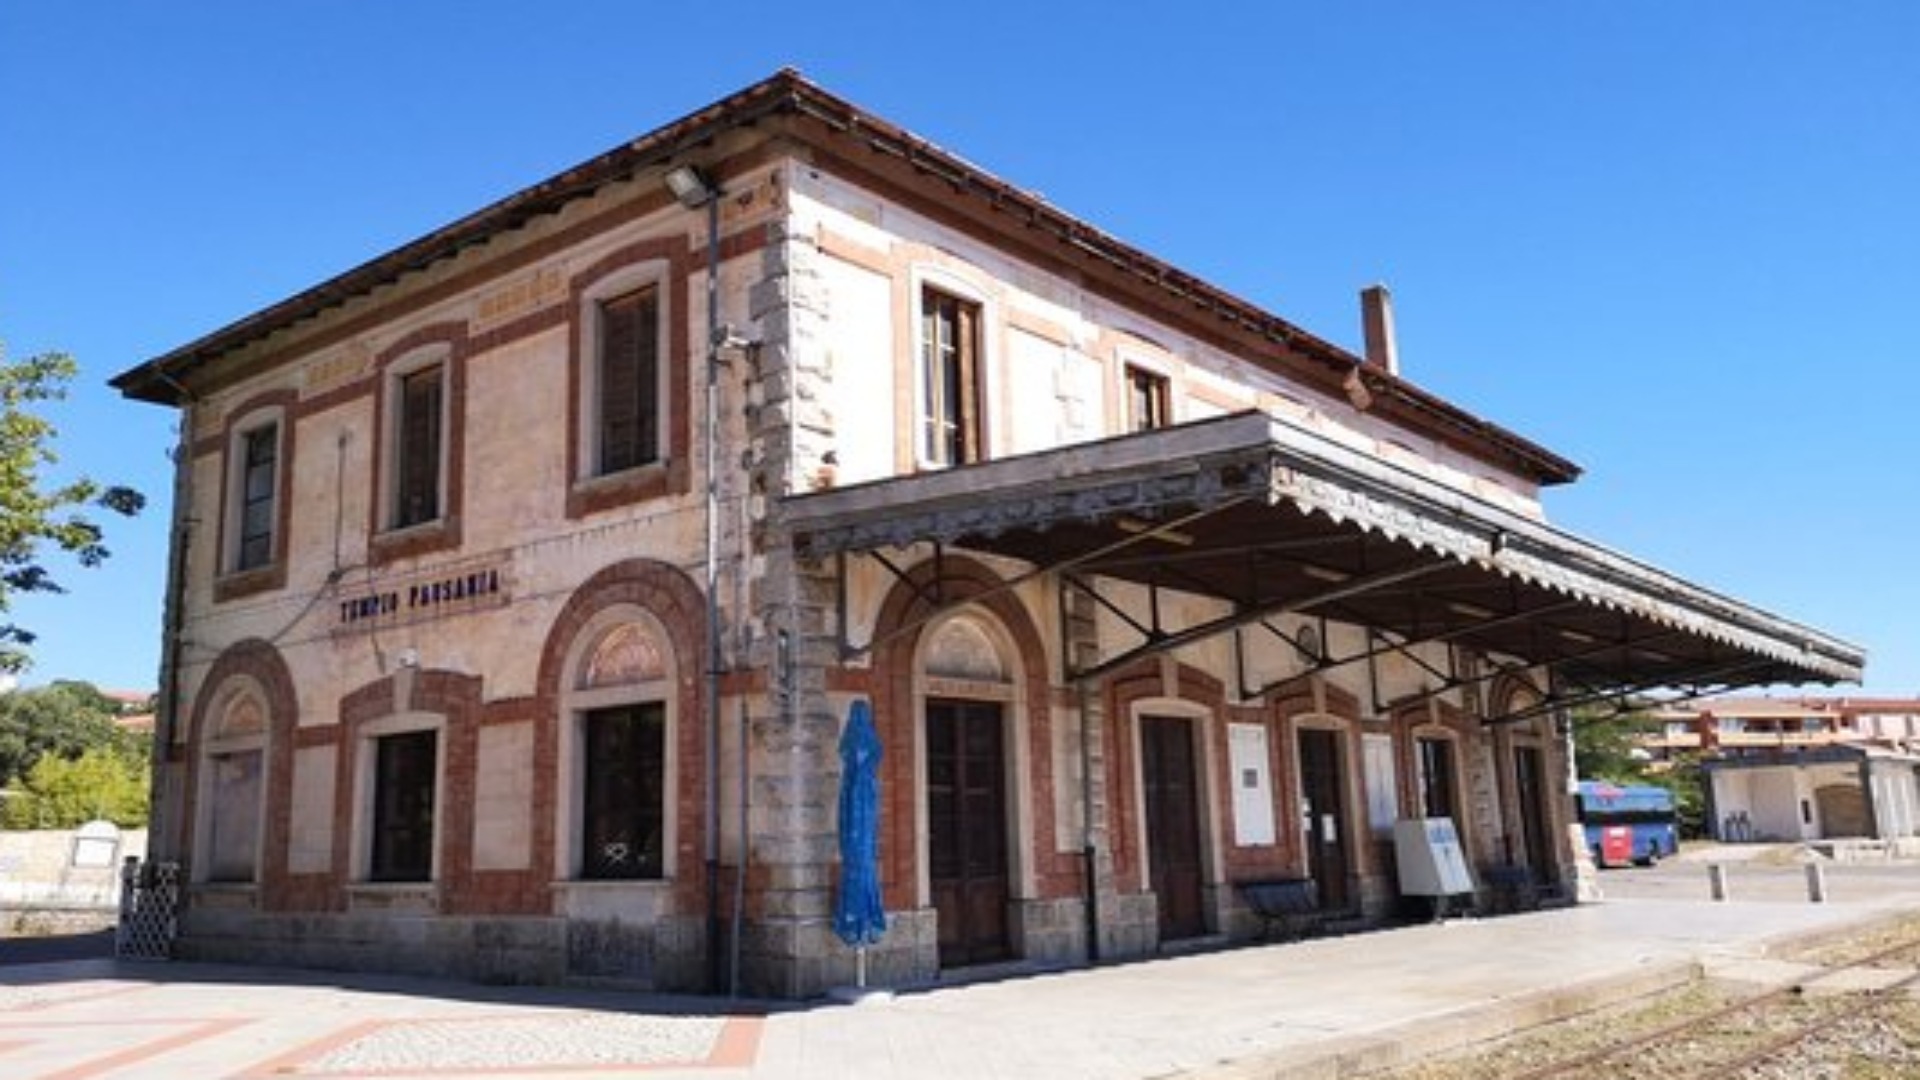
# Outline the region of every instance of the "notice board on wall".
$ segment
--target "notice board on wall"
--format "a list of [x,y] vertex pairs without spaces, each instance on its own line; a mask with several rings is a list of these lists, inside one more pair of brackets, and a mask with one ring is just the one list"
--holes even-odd
[[1367,733],[1362,736],[1365,790],[1367,799],[1369,826],[1374,835],[1383,840],[1390,837],[1398,816],[1396,792],[1396,774],[1391,736],[1385,734]]
[[1229,760],[1232,776],[1232,799],[1235,843],[1240,846],[1272,845],[1276,840],[1274,805],[1267,730],[1263,725],[1234,723],[1228,725]]

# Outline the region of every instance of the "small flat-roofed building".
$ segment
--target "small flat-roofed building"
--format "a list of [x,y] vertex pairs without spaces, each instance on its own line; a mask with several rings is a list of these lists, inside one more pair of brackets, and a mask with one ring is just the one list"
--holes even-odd
[[1920,757],[1856,744],[1835,744],[1817,748],[1715,758],[1703,763],[1708,808],[1707,819],[1715,839],[1725,842],[1788,842],[1846,839],[1894,840],[1920,835]]
[[1655,760],[1669,760],[1676,754],[1699,755],[1706,780],[1709,830],[1719,840],[1772,842],[1852,838],[1893,839],[1916,835],[1920,785],[1915,769],[1920,763],[1920,700],[1842,696],[1735,696],[1710,698],[1655,711],[1652,726],[1638,741]]
[[909,983],[984,964],[1087,962],[1258,936],[1242,883],[1297,878],[1330,915],[1385,918],[1399,903],[1391,839],[1399,819],[1451,817],[1476,888],[1491,874],[1570,892],[1580,848],[1569,840],[1567,708],[1644,690],[1857,680],[1861,650],[1568,534],[1548,522],[1539,494],[1578,475],[1570,461],[1417,387],[1393,360],[1385,291],[1368,290],[1366,355],[1356,355],[1156,258],[799,77],[785,71],[119,376],[121,391],[183,412],[151,850],[185,867],[180,952],[195,956],[803,996],[852,980],[855,955],[834,936],[840,728],[856,701],[870,705],[881,743],[878,876],[889,929],[868,954],[875,981]]

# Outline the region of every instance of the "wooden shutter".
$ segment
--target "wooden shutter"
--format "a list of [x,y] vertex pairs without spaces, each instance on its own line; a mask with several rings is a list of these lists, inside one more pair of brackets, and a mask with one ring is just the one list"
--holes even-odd
[[600,306],[598,409],[599,449],[598,471],[603,475],[659,460],[658,357],[658,289],[652,286],[605,301]]
[[931,464],[951,465],[980,460],[984,451],[981,383],[983,374],[980,353],[980,309],[977,305],[929,288],[922,293],[922,378],[924,455]]
[[440,516],[440,471],[443,401],[443,368],[436,366],[405,375],[400,382],[400,411],[396,450],[396,496],[393,527],[402,528],[435,520]]
[[956,302],[954,336],[955,380],[957,385],[958,463],[982,461],[982,417],[980,384],[981,376],[979,350],[979,307],[965,302]]

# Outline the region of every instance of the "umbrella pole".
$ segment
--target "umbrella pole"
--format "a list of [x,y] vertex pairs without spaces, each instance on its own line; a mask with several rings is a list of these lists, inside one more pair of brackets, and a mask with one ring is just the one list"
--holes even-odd
[[856,987],[864,989],[867,984],[866,946],[856,946]]

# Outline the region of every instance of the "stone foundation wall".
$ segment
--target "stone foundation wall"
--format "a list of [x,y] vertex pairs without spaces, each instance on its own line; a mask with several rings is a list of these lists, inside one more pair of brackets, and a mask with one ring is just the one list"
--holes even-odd
[[1107,961],[1149,957],[1156,953],[1159,943],[1157,898],[1153,893],[1104,894],[1100,899],[1101,959]]
[[551,917],[484,917],[333,914],[272,914],[197,906],[184,914],[175,955],[182,959],[405,974],[496,984],[557,984],[573,981],[629,986],[638,989],[690,991],[700,989],[706,973],[699,919],[670,919],[644,926]]
[[1082,963],[1087,958],[1086,907],[1081,899],[1025,900],[1016,904],[1017,950],[1026,960],[1042,963]]
[[92,865],[75,865],[77,830],[0,831],[0,936],[41,936],[86,933],[109,928],[117,924],[121,862],[126,857],[142,857],[146,851],[147,832],[142,829],[121,831],[111,844],[97,845],[86,852],[81,861]]
[[0,831],[0,910],[103,908],[112,911],[118,903],[122,859],[145,856],[147,841],[145,829],[123,830],[108,848],[88,852],[92,865],[75,865],[77,830]]

